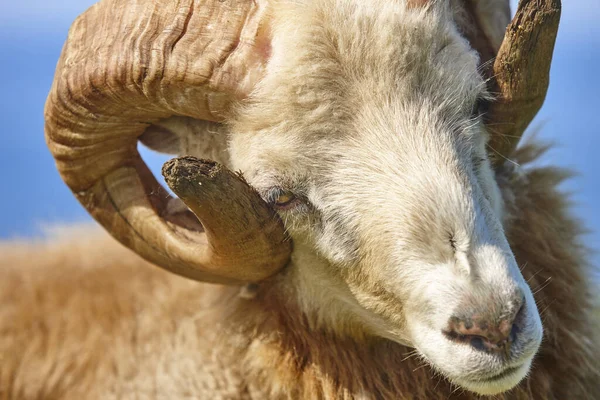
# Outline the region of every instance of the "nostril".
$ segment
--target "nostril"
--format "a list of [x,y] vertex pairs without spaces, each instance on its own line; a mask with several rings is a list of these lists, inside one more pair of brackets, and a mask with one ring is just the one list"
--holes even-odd
[[470,329],[460,329],[465,326],[460,324],[460,328],[451,330],[444,330],[443,333],[449,339],[455,342],[467,344],[479,351],[498,352],[505,352],[509,349],[511,344],[515,341],[518,330],[514,324],[507,333],[503,333],[498,329],[483,329],[475,324],[474,327]]
[[508,353],[512,344],[516,339],[519,332],[519,320],[524,312],[524,304],[520,303],[517,311],[505,318],[483,317],[479,314],[474,314],[470,317],[451,317],[447,325],[447,329],[443,331],[444,335],[452,341],[467,344],[479,351],[496,352]]
[[525,317],[525,301],[523,300],[518,310],[515,314],[514,318],[512,320],[512,324],[509,335],[509,339],[513,342],[516,340],[519,333],[521,329],[519,328],[523,325],[523,320]]
[[477,336],[469,336],[471,337],[466,337],[466,338],[471,346],[480,351],[486,351],[489,346],[486,346],[485,338]]
[[513,323],[512,328],[510,332],[509,340],[512,342],[516,341],[517,337],[517,333],[518,334],[520,329],[518,327],[517,323]]

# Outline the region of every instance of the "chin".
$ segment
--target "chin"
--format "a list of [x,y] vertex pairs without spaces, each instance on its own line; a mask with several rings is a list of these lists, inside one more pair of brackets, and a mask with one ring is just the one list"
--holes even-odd
[[508,368],[502,371],[497,374],[485,377],[470,379],[464,379],[456,378],[450,380],[454,383],[469,391],[482,395],[496,395],[511,390],[516,386],[528,375],[531,365],[531,360],[529,360],[518,366]]

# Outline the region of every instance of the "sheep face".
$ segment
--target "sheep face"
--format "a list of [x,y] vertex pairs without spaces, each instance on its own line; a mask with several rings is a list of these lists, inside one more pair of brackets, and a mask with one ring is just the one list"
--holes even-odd
[[532,293],[524,281],[502,230],[503,204],[486,153],[487,136],[477,107],[486,96],[484,82],[477,70],[478,58],[454,28],[450,12],[442,7],[414,10],[387,0],[376,5],[340,2],[326,9],[316,5],[294,5],[288,17],[281,16],[286,25],[275,26],[271,60],[265,78],[256,89],[254,99],[241,109],[232,127],[230,150],[233,163],[279,212],[296,246],[286,279],[297,290],[300,303],[322,323],[353,331],[358,324],[365,333],[381,336],[416,348],[422,357],[453,382],[481,394],[494,394],[513,388],[527,373],[541,340],[542,328]]

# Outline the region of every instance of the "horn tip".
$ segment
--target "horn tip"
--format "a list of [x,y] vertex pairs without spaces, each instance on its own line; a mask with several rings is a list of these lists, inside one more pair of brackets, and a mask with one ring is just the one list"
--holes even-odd
[[167,183],[174,191],[176,187],[181,186],[184,182],[188,182],[196,180],[204,180],[207,178],[213,178],[223,169],[222,165],[214,161],[206,159],[201,159],[191,156],[185,156],[172,159],[166,162],[163,166],[161,172]]

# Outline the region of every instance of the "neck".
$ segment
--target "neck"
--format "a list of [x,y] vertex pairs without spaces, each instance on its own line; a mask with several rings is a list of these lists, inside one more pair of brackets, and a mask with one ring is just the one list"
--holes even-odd
[[[367,398],[397,398],[399,393],[418,393],[425,388],[434,386],[436,382],[425,385],[416,382],[429,381],[433,375],[432,371],[414,355],[414,350],[391,341],[366,334],[360,331],[354,334],[347,330],[340,332],[319,323],[319,313],[302,311],[298,302],[284,295],[274,287],[258,294],[255,300],[261,311],[261,317],[258,323],[251,324],[254,335],[261,338],[248,347],[244,363],[249,382],[261,382],[255,389],[259,391],[259,398],[286,398],[327,399],[342,398],[350,394],[357,396],[363,392]],[[423,398],[428,398],[423,391]]]

